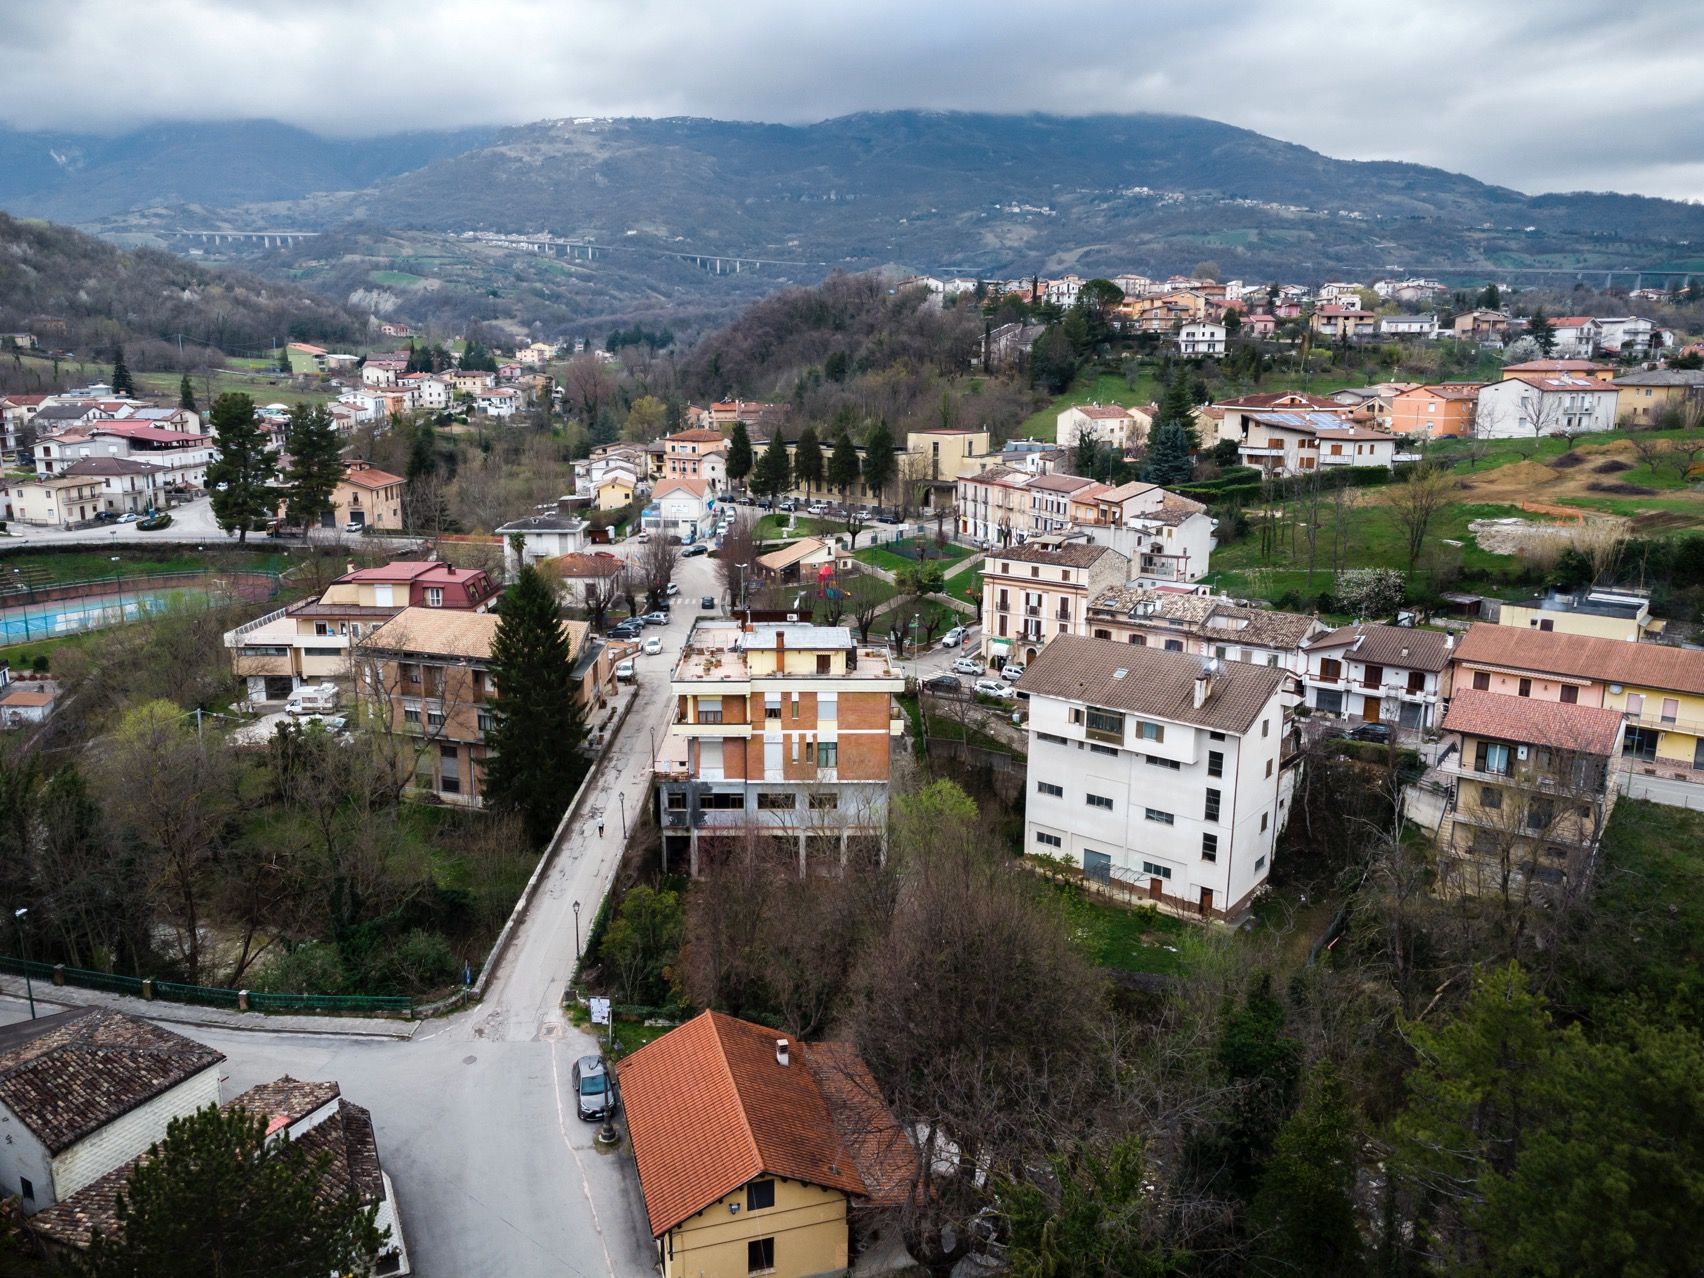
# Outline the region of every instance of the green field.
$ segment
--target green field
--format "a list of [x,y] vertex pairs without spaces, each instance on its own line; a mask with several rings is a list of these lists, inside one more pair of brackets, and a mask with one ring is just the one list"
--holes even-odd
[[1196,926],[1146,906],[1127,907],[1102,901],[1082,888],[1068,883],[1054,886],[1073,939],[1091,961],[1102,967],[1134,972],[1169,974],[1179,972],[1187,965]]
[[[322,387],[304,388],[281,374],[249,373],[223,368],[207,374],[191,374],[191,386],[199,410],[205,413],[214,398],[225,393],[248,394],[257,405],[279,402],[290,404],[299,402],[328,403],[337,398],[334,389]],[[135,373],[134,378],[139,392],[176,404],[182,375],[176,373]]]
[[425,277],[398,270],[382,270],[369,272],[369,279],[374,283],[388,287],[413,287],[425,282]]
[[[863,562],[896,573],[916,565],[918,561],[913,557],[896,553],[888,546],[869,546],[857,551],[854,557]],[[941,565],[945,570],[967,558],[975,552],[969,548],[949,543],[946,547],[937,547],[931,541],[928,545],[929,556],[928,563]]]

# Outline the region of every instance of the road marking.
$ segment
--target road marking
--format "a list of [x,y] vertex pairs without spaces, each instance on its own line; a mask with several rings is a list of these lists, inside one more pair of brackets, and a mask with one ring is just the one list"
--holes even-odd
[[582,1193],[590,1211],[609,1273],[615,1276],[617,1272],[610,1254],[601,1219],[591,1194],[590,1185],[583,1162],[569,1137],[566,1115],[562,1100],[562,1090],[559,1072],[557,1042],[553,1040],[550,1044],[551,1064],[554,1096],[557,1108],[559,1133],[580,1174]]

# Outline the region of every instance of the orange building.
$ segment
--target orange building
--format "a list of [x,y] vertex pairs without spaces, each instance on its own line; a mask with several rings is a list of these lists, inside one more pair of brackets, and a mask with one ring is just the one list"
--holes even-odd
[[1436,438],[1468,435],[1472,433],[1480,383],[1443,383],[1420,386],[1391,396],[1388,428],[1396,435],[1417,435]]

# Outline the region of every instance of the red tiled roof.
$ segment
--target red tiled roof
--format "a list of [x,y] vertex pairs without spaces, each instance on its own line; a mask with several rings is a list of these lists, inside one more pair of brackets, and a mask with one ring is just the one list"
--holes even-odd
[[651,1232],[656,1238],[756,1177],[769,1174],[865,1197],[869,1189],[834,1122],[805,1052],[795,1048],[789,1066],[776,1060],[777,1031],[714,1012],[705,1012],[631,1054],[616,1066]]
[[1131,416],[1129,410],[1123,407],[1114,405],[1079,404],[1072,407],[1078,412],[1092,419],[1103,419],[1114,420]]
[[346,470],[345,481],[364,488],[377,489],[404,483],[403,477],[370,466],[352,467]]
[[1616,710],[1467,689],[1454,693],[1442,727],[1448,731],[1605,757],[1614,751],[1623,726],[1622,714]]
[[666,437],[668,441],[688,443],[717,442],[725,442],[728,437],[719,430],[707,429],[692,429],[681,431]]
[[1457,644],[1455,659],[1459,664],[1483,665],[1535,673],[1547,673],[1704,696],[1704,651],[1479,622]]

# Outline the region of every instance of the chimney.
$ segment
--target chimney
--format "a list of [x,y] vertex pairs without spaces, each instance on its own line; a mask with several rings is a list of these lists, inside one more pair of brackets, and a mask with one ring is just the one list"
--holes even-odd
[[353,561],[346,561],[346,572],[351,574],[356,571],[356,567]]
[[1214,659],[1210,658],[1203,662],[1201,670],[1193,681],[1193,706],[1198,709],[1204,705],[1210,696],[1214,676],[1218,666]]
[[785,1038],[777,1038],[775,1042],[775,1051],[777,1063],[784,1068],[790,1065],[790,1047],[789,1040]]
[[775,646],[777,669],[784,665],[785,649],[785,631],[779,626],[776,631],[776,641]]

